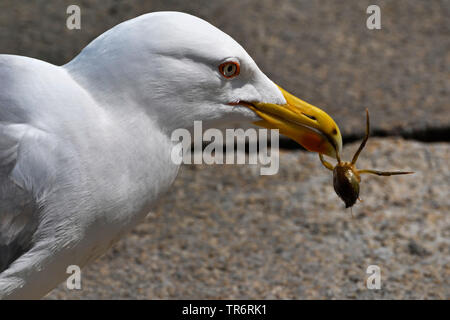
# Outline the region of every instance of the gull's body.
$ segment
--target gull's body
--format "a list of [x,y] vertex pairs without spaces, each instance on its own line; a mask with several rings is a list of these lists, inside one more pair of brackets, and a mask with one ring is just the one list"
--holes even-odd
[[[95,40],[72,61],[60,67],[35,59],[9,55],[0,56],[0,298],[40,298],[67,277],[66,269],[70,264],[82,267],[103,253],[126,232],[144,218],[157,198],[171,186],[179,167],[170,160],[174,144],[170,139],[171,132],[178,128],[191,128],[194,120],[202,120],[211,125],[236,118],[254,121],[260,118],[239,101],[250,101],[284,105],[286,95],[260,71],[245,50],[230,37],[201,19],[181,13],[165,12],[145,15],[118,25]],[[228,58],[238,58],[242,72],[235,80],[223,79],[215,67]]]
[[[65,270],[68,265],[84,266],[87,262],[105,251],[119,236],[147,213],[149,206],[161,192],[165,191],[174,179],[179,168],[170,161],[170,138],[163,134],[149,118],[135,113],[133,117],[121,118],[117,114],[105,112],[82,87],[77,84],[64,69],[26,58],[2,57],[0,61],[1,74],[3,81],[14,83],[13,77],[19,76],[28,81],[20,83],[29,92],[27,97],[8,97],[8,91],[3,92],[0,99],[2,122],[0,126],[3,148],[12,162],[5,163],[0,174],[0,204],[2,241],[6,243],[8,236],[16,237],[18,232],[22,234],[7,247],[1,247],[0,255],[2,272],[0,276],[0,296],[23,285],[23,290],[17,291],[18,297],[38,297],[51,289],[63,279]],[[6,62],[16,74],[5,74],[3,66]],[[53,88],[60,87],[61,82],[67,84],[58,92],[52,92]],[[36,106],[35,111],[21,107],[29,105]],[[2,271],[13,258],[15,260],[6,271]]]

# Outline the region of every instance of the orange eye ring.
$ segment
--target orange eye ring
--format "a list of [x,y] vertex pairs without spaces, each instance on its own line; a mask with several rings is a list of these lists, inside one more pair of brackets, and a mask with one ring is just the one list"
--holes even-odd
[[229,79],[239,75],[240,71],[240,67],[239,63],[233,61],[229,61],[219,65],[219,70],[222,75],[226,78]]

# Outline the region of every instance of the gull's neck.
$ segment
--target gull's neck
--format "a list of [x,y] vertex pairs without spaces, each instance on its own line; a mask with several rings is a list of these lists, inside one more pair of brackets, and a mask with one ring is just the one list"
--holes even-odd
[[[177,174],[179,166],[171,161],[171,154],[173,145],[167,132],[153,115],[147,112],[146,103],[142,89],[137,84],[138,80],[132,73],[128,72],[126,66],[119,66],[115,69],[111,67],[111,60],[105,61],[89,56],[89,49],[87,53],[83,53],[63,67],[77,84],[94,99],[95,105],[90,107],[98,109],[99,118],[85,120],[91,122],[90,128],[95,128],[95,140],[85,139],[84,143],[89,144],[88,150],[94,150],[96,156],[92,156],[84,160],[87,166],[97,170],[92,170],[93,174],[99,173],[98,177],[91,177],[93,181],[103,181],[108,180],[111,187],[100,184],[97,188],[97,194],[104,191],[107,202],[112,203],[117,202],[117,207],[123,208],[116,213],[127,219],[131,217],[140,217],[148,212],[149,206],[164,192],[169,188]],[[107,154],[108,167],[100,161]]]

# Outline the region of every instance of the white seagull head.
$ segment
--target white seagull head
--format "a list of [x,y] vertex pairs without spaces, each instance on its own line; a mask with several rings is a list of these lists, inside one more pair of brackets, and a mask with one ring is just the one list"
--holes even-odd
[[97,98],[109,105],[129,104],[140,107],[155,120],[163,131],[170,132],[179,128],[191,128],[195,120],[206,121],[206,126],[210,126],[216,122],[248,120],[266,128],[276,129],[298,142],[310,151],[319,152],[333,157],[336,151],[342,149],[342,139],[338,126],[325,112],[293,96],[276,85],[263,73],[245,50],[232,38],[204,20],[188,14],[176,12],[157,12],[143,15],[120,24],[101,35],[85,48],[67,67],[75,74],[90,79],[90,84],[100,88]]

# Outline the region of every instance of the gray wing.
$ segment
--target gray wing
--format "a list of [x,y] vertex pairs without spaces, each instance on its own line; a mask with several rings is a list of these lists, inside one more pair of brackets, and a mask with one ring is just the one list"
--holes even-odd
[[32,239],[38,225],[37,206],[35,199],[18,171],[18,156],[22,141],[26,135],[27,131],[27,125],[13,124],[2,124],[0,121],[0,273],[7,268],[15,260],[28,250],[32,245]]

